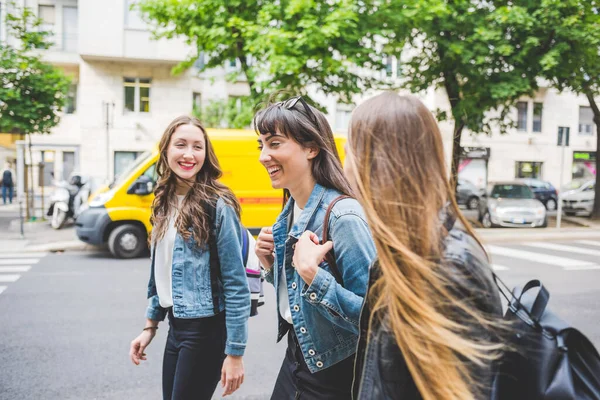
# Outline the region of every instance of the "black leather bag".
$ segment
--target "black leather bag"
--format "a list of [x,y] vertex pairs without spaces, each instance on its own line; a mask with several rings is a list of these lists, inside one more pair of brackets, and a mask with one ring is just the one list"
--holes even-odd
[[514,348],[506,354],[499,368],[495,398],[516,400],[521,399],[534,400],[541,399],[564,400],[572,399],[589,400],[600,400],[600,356],[591,342],[580,332],[561,319],[547,308],[550,295],[548,291],[539,280],[531,280],[523,288],[515,288],[511,293],[495,274],[494,277],[501,293],[508,300],[508,308],[503,319],[511,324],[510,345]]

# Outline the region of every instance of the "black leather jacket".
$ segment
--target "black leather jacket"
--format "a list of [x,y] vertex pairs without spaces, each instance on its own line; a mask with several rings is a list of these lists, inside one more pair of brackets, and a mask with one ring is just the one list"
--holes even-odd
[[[402,399],[409,400],[422,398],[412,378],[401,352],[396,343],[392,333],[386,327],[385,316],[381,323],[375,322],[369,328],[369,318],[371,314],[371,301],[367,292],[360,320],[360,334],[356,357],[353,388],[353,398],[359,400]],[[442,263],[448,267],[456,270],[454,290],[458,290],[462,297],[474,299],[472,305],[488,313],[502,317],[502,308],[498,292],[486,256],[475,240],[462,229],[461,223],[456,223],[452,217],[446,217],[445,225],[449,232],[445,239],[445,249]],[[494,367],[490,365],[485,368],[477,367],[472,369],[477,382],[482,385],[476,399],[490,399],[491,395]],[[480,327],[472,330],[473,334],[493,340],[499,340],[497,335],[493,335]],[[370,271],[369,287],[370,289],[380,274],[377,262]]]

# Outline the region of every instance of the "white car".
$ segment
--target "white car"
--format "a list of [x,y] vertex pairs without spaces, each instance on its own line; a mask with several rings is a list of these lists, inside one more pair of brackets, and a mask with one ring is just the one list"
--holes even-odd
[[483,198],[479,210],[479,220],[485,228],[500,227],[519,227],[542,228],[547,226],[547,221],[546,208],[540,201],[536,199],[533,193],[529,187],[523,183],[517,182],[502,182],[498,183],[491,183],[488,188],[487,192]]
[[593,209],[595,194],[595,179],[589,180],[574,180],[564,187],[560,196],[562,203],[562,210],[566,216],[573,216],[579,214],[590,216]]

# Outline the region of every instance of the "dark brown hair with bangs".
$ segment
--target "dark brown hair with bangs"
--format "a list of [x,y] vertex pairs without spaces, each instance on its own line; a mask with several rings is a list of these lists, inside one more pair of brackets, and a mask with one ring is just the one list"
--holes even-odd
[[[317,183],[325,187],[335,189],[346,195],[353,195],[351,187],[343,172],[341,161],[336,147],[332,130],[323,113],[309,105],[302,105],[302,99],[289,108],[284,107],[282,103],[269,104],[255,115],[254,124],[257,134],[263,135],[279,133],[287,138],[290,138],[305,148],[316,146],[319,150],[317,155],[312,161],[312,175]],[[283,197],[283,206],[289,201],[290,194],[288,190],[284,188]]]

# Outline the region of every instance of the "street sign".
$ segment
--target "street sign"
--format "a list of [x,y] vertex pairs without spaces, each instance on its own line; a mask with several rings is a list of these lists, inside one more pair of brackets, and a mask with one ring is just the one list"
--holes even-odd
[[563,146],[567,147],[569,146],[570,132],[570,127],[559,127],[558,130],[558,140],[557,145],[559,146]]

